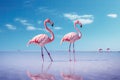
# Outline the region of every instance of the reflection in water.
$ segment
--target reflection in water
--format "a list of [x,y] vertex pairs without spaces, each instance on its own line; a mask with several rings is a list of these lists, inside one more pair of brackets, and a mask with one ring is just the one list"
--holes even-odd
[[61,75],[63,79],[64,80],[83,80],[81,76],[73,74],[69,74],[61,73]]
[[40,74],[33,74],[28,71],[27,72],[28,77],[32,80],[55,80],[55,79],[54,75],[53,75],[49,73],[46,72],[50,69],[50,68],[52,64],[52,63],[49,64],[47,69],[44,71],[43,67],[44,69],[44,63],[42,63],[42,70]]
[[[65,80],[83,80],[83,78],[79,75],[75,74],[75,62],[72,63],[71,61],[68,69],[70,69],[69,72],[70,73],[66,73],[62,72],[61,75],[62,79]],[[72,67],[73,65],[73,69]]]
[[[84,80],[120,80],[120,61],[119,63],[120,57],[120,51],[116,52],[112,51],[111,50],[109,55],[107,54],[101,54],[99,55],[97,51],[95,52],[77,52],[77,54],[76,59],[79,60],[74,63],[74,61],[68,62],[69,61],[65,58],[69,55],[66,54],[66,52],[56,52],[56,50],[53,54],[54,57],[56,61],[52,62],[52,66],[50,63],[51,62],[44,62],[44,66],[43,68],[42,62],[40,62],[38,53],[34,54],[33,52],[29,53],[23,52],[17,53],[19,52],[12,52],[0,53],[0,80],[46,80],[82,80],[82,77],[83,77]],[[28,74],[28,75],[26,74],[26,69],[30,71],[27,72]],[[26,56],[28,56],[28,59],[26,59]],[[105,53],[106,53],[106,51],[102,52]],[[49,61],[49,57],[48,60],[46,61]],[[41,67],[41,64],[42,65],[42,69]],[[83,76],[81,77],[79,75]],[[33,74],[36,73],[38,74]],[[44,71],[43,69],[44,68]]]

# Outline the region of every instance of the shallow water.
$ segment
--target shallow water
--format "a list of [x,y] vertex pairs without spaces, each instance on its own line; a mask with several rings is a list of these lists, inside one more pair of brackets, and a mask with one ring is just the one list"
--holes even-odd
[[[73,61],[70,62],[68,52],[64,51],[51,51],[51,56],[52,56],[54,60],[55,61],[51,63],[47,54],[46,52],[45,55],[45,61],[43,64],[40,53],[39,51],[10,51],[12,52],[6,51],[1,51],[0,54],[0,80],[31,80],[31,78],[33,78],[37,80],[120,80],[120,53],[118,52],[101,52],[103,53],[95,52],[76,52],[76,62],[74,62],[73,55],[71,52]],[[29,76],[27,73],[27,72],[31,74]]]

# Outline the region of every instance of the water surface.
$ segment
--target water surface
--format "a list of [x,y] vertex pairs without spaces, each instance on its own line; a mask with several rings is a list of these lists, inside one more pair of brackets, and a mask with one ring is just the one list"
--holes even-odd
[[[35,77],[37,76],[36,80],[44,80],[39,78],[43,78],[47,77],[50,78],[45,80],[49,80],[120,80],[120,53],[118,52],[104,52],[100,53],[96,52],[76,52],[76,61],[75,63],[73,57],[73,53],[72,55],[72,59],[73,61],[70,62],[68,52],[64,51],[51,51],[51,56],[52,56],[54,60],[55,61],[51,63],[47,54],[47,53],[44,54],[45,60],[45,61],[43,64],[41,57],[41,55],[39,51],[1,51],[0,54],[0,80],[31,80],[32,77],[36,78]],[[31,74],[32,76],[28,75],[27,72]],[[38,78],[40,79],[37,79]]]

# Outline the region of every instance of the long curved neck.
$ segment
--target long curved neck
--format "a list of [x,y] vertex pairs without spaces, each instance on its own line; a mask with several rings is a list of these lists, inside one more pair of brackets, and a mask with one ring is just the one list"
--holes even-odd
[[55,40],[54,39],[54,33],[48,28],[46,24],[48,22],[44,22],[45,29],[49,32],[50,32],[51,36],[51,41]]
[[76,24],[74,24],[74,28],[75,28],[80,38],[81,36],[82,38],[82,33],[80,31],[76,26]]

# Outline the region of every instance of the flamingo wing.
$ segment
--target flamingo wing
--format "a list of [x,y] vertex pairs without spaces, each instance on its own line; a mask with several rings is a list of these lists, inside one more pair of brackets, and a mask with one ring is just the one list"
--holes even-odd
[[28,43],[29,44],[35,43],[36,44],[40,44],[38,45],[42,46],[49,42],[50,40],[50,38],[45,34],[39,34],[41,35],[37,35],[31,39]]
[[79,35],[77,33],[73,32],[67,34],[62,38],[61,42],[65,42],[63,41],[69,42],[73,42],[78,39],[79,39]]

